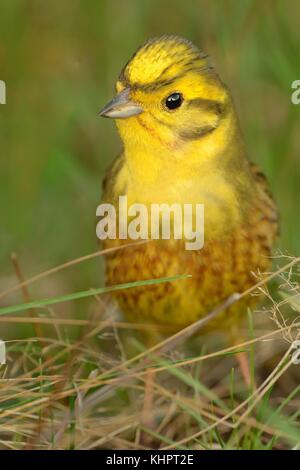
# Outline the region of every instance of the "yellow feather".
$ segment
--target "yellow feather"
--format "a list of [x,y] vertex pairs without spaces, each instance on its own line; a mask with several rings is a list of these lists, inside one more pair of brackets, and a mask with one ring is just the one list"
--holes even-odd
[[[242,291],[254,283],[252,271],[270,269],[269,258],[277,232],[277,212],[265,181],[260,173],[247,159],[235,111],[229,91],[209,65],[206,58],[196,47],[186,40],[172,36],[155,39],[142,46],[124,68],[117,83],[117,91],[130,89],[130,99],[144,110],[141,114],[117,120],[117,127],[124,145],[124,150],[107,176],[103,199],[116,205],[119,195],[128,195],[128,204],[142,203],[149,207],[154,203],[174,204],[201,203],[205,205],[205,246],[201,251],[187,252],[182,241],[166,240],[157,241],[125,251],[116,252],[107,258],[107,282],[111,284],[183,273],[192,274],[193,278],[171,285],[158,285],[151,287],[142,287],[118,293],[117,297],[126,316],[132,320],[148,321],[179,328],[207,314],[213,308],[235,291]],[[211,328],[226,328],[235,324],[240,315],[251,302],[249,298],[242,304],[238,304],[230,309],[211,324]],[[165,108],[166,97],[175,92],[180,93],[183,98],[182,106],[178,110],[170,111]],[[117,240],[104,242],[106,247],[125,242]]]

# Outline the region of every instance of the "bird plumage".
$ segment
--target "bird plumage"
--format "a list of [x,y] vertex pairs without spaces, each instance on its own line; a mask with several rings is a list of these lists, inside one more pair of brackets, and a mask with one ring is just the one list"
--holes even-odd
[[[206,56],[187,40],[173,36],[165,36],[149,41],[140,48],[123,69],[116,86],[118,93],[127,90],[131,101],[143,111],[137,115],[115,120],[125,149],[106,174],[102,201],[116,205],[120,195],[127,195],[128,204],[141,203],[149,207],[154,203],[205,204],[205,242],[203,250],[187,251],[182,240],[157,240],[125,250],[115,252],[107,256],[106,265],[107,284],[113,284],[187,273],[193,277],[179,282],[136,288],[116,293],[121,309],[129,320],[154,323],[176,330],[206,315],[217,305],[234,292],[242,292],[255,282],[253,272],[270,270],[270,256],[278,232],[277,211],[265,178],[258,168],[248,160],[233,103],[229,91],[209,64]],[[254,299],[249,296],[227,310],[208,325],[212,329],[232,328]],[[182,103],[177,110],[166,109],[166,98],[176,92],[182,96]],[[105,240],[104,247],[128,243],[128,240]]]

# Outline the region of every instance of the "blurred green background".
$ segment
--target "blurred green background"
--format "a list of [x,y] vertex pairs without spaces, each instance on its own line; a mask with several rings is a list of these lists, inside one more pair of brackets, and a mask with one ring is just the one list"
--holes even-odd
[[[231,89],[238,111],[250,158],[259,164],[268,176],[281,213],[281,249],[300,255],[300,107],[291,104],[291,83],[300,77],[300,1],[206,0],[0,0],[0,79],[7,83],[7,105],[0,105],[0,245],[1,287],[11,283],[14,276],[9,254],[16,251],[27,276],[96,250],[95,212],[101,193],[101,182],[106,168],[121,147],[113,122],[97,117],[97,112],[113,95],[115,81],[122,67],[138,46],[151,36],[173,33],[187,37],[208,53],[221,76]],[[58,287],[48,288],[53,294],[102,284],[98,262],[88,262],[64,274]]]

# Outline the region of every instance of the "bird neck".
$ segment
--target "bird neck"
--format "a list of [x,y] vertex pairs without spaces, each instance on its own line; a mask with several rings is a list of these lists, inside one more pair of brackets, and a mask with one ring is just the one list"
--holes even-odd
[[155,202],[166,203],[180,202],[185,203],[198,201],[205,203],[220,199],[231,204],[238,195],[239,190],[251,193],[251,177],[238,123],[234,110],[232,110],[222,121],[221,125],[212,132],[200,138],[187,141],[181,141],[176,139],[165,141],[157,139],[145,132],[145,138],[138,137],[134,131],[121,132],[124,148],[128,195],[134,199],[139,198],[138,202],[147,203]]

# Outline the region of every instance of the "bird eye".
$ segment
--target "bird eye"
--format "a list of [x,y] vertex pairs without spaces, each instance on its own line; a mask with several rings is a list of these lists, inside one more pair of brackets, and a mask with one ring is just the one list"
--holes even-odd
[[176,109],[181,106],[182,102],[183,102],[183,98],[181,94],[182,93],[174,93],[172,94],[166,98],[165,102],[165,106],[170,110],[172,110]]

